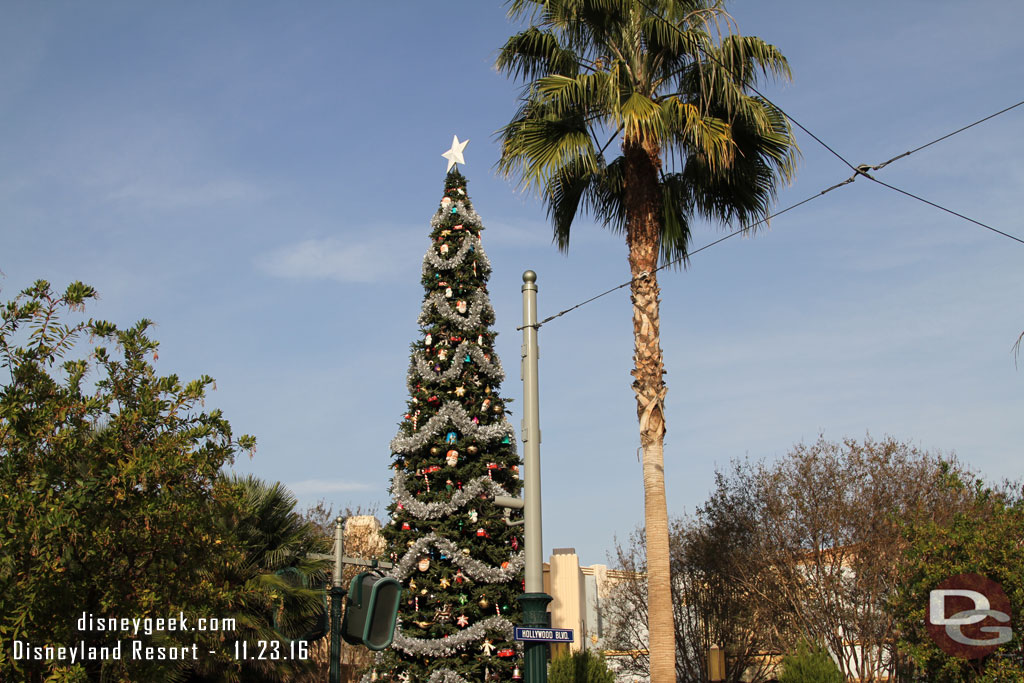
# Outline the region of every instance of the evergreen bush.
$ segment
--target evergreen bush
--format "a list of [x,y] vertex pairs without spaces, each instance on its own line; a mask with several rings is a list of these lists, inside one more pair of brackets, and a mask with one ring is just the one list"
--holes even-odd
[[843,683],[844,679],[836,664],[828,652],[819,646],[802,640],[795,653],[786,656],[782,661],[783,671],[779,678],[779,683]]
[[603,655],[599,654],[594,654],[586,650],[582,650],[554,658],[550,664],[548,679],[549,683],[614,683],[615,677],[608,667]]

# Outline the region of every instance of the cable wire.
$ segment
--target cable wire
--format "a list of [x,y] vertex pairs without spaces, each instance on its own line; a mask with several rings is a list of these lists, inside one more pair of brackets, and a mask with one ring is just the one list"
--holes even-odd
[[[741,233],[748,232],[760,224],[766,223],[775,217],[781,215],[828,193],[853,182],[858,174],[854,174],[851,178],[836,184],[806,198],[775,213],[758,220],[750,225],[736,230],[693,251],[689,252],[685,255],[664,264],[651,271],[647,271],[634,278],[546,318],[531,326],[538,330],[542,325],[611,293],[628,286],[637,280],[648,277],[652,274],[686,260],[694,255]],[[520,332],[528,326],[520,326],[515,329]]]
[[877,165],[869,167],[872,170],[879,170],[892,163],[898,160],[911,155],[941,141],[945,140],[951,137],[998,116],[1024,104],[1024,100],[1012,105],[938,138],[916,148],[903,153]]
[[904,190],[884,182],[866,173],[862,172],[861,174],[873,181],[885,187],[921,202],[948,213],[970,222],[1020,243],[1024,245],[1024,239],[1022,239],[964,215]]
[[[757,221],[749,226],[738,229],[683,256],[660,266],[653,271],[643,273],[639,276],[548,317],[536,324],[538,330],[542,325],[611,293],[630,285],[636,280],[685,260],[702,251],[744,232],[748,232],[757,226],[843,186],[853,183],[858,176],[862,176],[889,189],[972,223],[1017,242],[1024,244],[1022,239],[895,186],[884,182],[871,175],[868,171],[878,170],[900,159],[904,158],[1024,104],[1024,100],[922,145],[874,166],[863,164],[853,168],[854,172],[850,177],[799,202]],[[518,327],[516,331],[521,331],[524,327]]]

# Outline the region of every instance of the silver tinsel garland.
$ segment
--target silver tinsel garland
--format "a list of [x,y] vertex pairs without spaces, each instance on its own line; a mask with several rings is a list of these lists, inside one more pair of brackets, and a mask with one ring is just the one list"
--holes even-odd
[[502,382],[505,376],[503,369],[496,355],[492,356],[490,361],[484,357],[484,353],[477,344],[469,341],[463,341],[451,352],[452,360],[451,366],[445,372],[438,374],[434,372],[432,364],[421,356],[415,357],[411,363],[410,371],[407,376],[407,387],[412,395],[416,391],[416,376],[432,381],[446,381],[455,379],[463,372],[462,363],[459,359],[464,359],[467,354],[472,358],[479,370],[495,382]]
[[475,292],[469,298],[467,315],[464,317],[456,311],[456,302],[448,300],[442,292],[434,292],[426,297],[417,323],[422,327],[429,323],[428,313],[430,308],[435,309],[444,319],[463,331],[467,331],[480,327],[482,323],[482,315],[485,311],[493,314],[493,308],[483,292]]
[[432,673],[427,682],[428,683],[470,683],[451,669],[441,669]]
[[453,270],[460,266],[468,254],[472,250],[477,252],[479,260],[490,269],[491,264],[484,251],[480,239],[467,232],[459,249],[453,256],[443,257],[431,247],[426,253],[423,260],[423,276],[430,275],[430,267],[439,271]]
[[435,547],[448,555],[452,564],[462,569],[469,578],[481,582],[493,584],[508,581],[517,577],[518,573],[523,569],[525,562],[524,551],[519,551],[509,557],[508,564],[505,568],[490,566],[463,553],[455,543],[433,532],[417,540],[390,571],[388,575],[402,582],[413,574],[414,568],[422,555],[426,554],[431,546]]
[[499,632],[507,639],[511,639],[513,635],[513,624],[501,616],[493,616],[478,622],[458,633],[447,637],[434,639],[416,639],[405,636],[401,629],[401,622],[396,623],[393,647],[411,655],[420,655],[437,657],[452,655],[469,643],[483,640],[489,632]]
[[[451,669],[444,668],[434,671],[427,680],[427,683],[471,683]],[[370,674],[365,674],[360,678],[360,683],[376,683]]]
[[455,214],[460,217],[460,222],[464,225],[468,222],[478,229],[482,229],[482,220],[474,209],[467,208],[464,201],[458,200],[449,208],[440,208],[431,219],[430,224],[434,229],[438,228],[442,224],[445,217],[452,215],[452,208],[455,208]]
[[485,443],[507,437],[514,442],[512,428],[505,419],[496,424],[484,426],[474,423],[465,409],[457,403],[448,402],[414,434],[406,436],[400,434],[393,439],[390,445],[392,453],[411,454],[427,445],[450,425],[456,428],[463,436]]
[[494,496],[510,496],[509,492],[488,477],[482,476],[472,480],[466,484],[462,490],[456,491],[448,501],[439,501],[427,503],[418,500],[406,489],[406,482],[409,475],[405,472],[399,471],[394,476],[391,491],[395,500],[399,502],[409,514],[418,519],[437,519],[452,514],[464,506],[468,501],[477,497],[484,492],[489,492]]

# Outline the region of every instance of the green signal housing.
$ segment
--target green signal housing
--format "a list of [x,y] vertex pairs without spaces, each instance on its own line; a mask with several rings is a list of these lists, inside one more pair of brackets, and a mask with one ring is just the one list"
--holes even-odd
[[356,575],[351,581],[346,601],[345,615],[342,626],[342,636],[346,642],[356,645],[363,645],[369,649],[377,651],[385,649],[392,643],[402,589],[401,584],[394,578],[381,576],[373,572],[363,572]]

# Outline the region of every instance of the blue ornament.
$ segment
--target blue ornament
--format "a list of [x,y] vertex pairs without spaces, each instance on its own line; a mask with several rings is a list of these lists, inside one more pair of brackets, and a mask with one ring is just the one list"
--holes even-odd
[[457,433],[453,431],[446,434],[446,444],[455,444],[457,437]]

